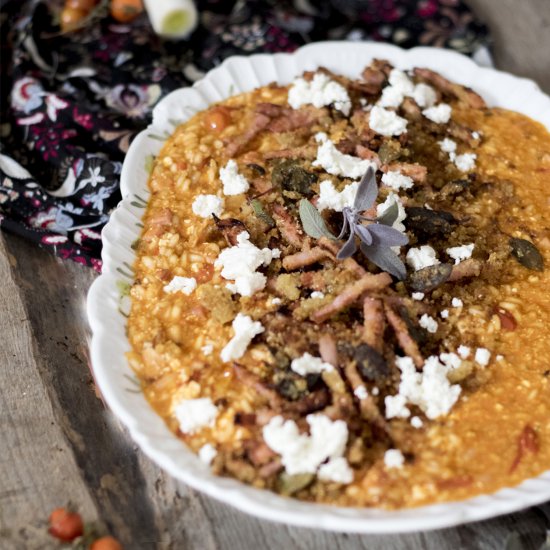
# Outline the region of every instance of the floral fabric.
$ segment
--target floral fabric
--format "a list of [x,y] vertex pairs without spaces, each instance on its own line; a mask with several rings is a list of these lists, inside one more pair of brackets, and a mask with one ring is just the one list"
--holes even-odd
[[118,24],[102,10],[82,29],[62,35],[56,23],[60,0],[1,0],[0,30],[2,59],[0,66],[0,228],[27,238],[63,257],[101,270],[101,230],[120,198],[118,184],[122,161],[132,139],[149,123],[152,109],[161,98],[173,90],[189,84],[230,55],[263,52],[292,51],[305,43],[327,39],[388,41],[407,48],[418,44],[452,48],[470,56],[489,42],[487,30],[459,0],[333,0],[321,3],[308,0],[280,1],[247,1],[213,0],[199,1],[200,25],[188,40],[176,42],[161,41],[153,32],[145,14],[130,24]]

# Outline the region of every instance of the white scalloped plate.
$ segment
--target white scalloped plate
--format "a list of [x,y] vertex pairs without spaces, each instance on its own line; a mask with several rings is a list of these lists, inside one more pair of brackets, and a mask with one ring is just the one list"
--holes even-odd
[[406,51],[394,46],[374,43],[327,42],[308,45],[291,54],[255,55],[248,57],[232,57],[210,72],[192,87],[175,91],[162,100],[154,110],[153,123],[134,140],[125,159],[121,179],[122,200],[103,232],[103,274],[93,283],[88,296],[88,314],[93,333],[91,355],[95,378],[107,404],[128,428],[133,438],[147,455],[166,471],[194,488],[250,514],[266,519],[295,525],[339,531],[370,533],[391,533],[441,528],[512,512],[550,499],[550,471],[515,487],[466,500],[397,511],[337,507],[307,503],[285,498],[247,486],[233,479],[215,477],[199,460],[167,427],[132,384],[135,379],[124,355],[130,348],[125,332],[128,303],[121,290],[132,282],[132,267],[135,256],[130,244],[141,235],[140,221],[148,196],[146,159],[158,154],[164,142],[177,125],[212,103],[271,82],[287,84],[304,71],[323,66],[347,76],[356,77],[372,58],[385,58],[401,69],[419,66],[429,67],[458,82],[472,87],[486,99],[489,105],[503,107],[521,112],[539,121],[550,130],[550,98],[542,93],[534,82],[491,69],[481,68],[468,58],[450,51],[430,48],[417,48]]

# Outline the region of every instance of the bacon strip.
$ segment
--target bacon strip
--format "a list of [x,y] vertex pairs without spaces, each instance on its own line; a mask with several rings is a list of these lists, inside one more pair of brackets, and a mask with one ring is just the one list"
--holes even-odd
[[371,62],[371,65],[365,68],[361,75],[365,83],[368,87],[369,93],[373,94],[377,94],[381,92],[382,88],[388,77],[393,67],[388,61],[375,59]]
[[424,360],[414,339],[412,338],[404,321],[388,304],[384,304],[385,313],[389,323],[395,332],[398,343],[405,353],[412,358],[417,368],[423,368]]
[[223,235],[225,239],[229,246],[237,246],[237,238],[240,233],[246,231],[247,229],[244,223],[237,219],[233,218],[221,219],[213,213],[214,220],[217,228]]
[[320,336],[319,343],[319,353],[324,362],[331,364],[334,367],[338,367],[338,355],[336,343],[332,335],[327,333]]
[[168,228],[172,225],[174,217],[172,211],[167,208],[162,208],[155,213],[148,221],[149,227],[142,238],[144,241],[149,242],[155,237],[159,237],[166,232]]
[[375,163],[379,167],[381,163],[379,157],[377,153],[362,145],[356,145],[355,152],[357,156],[363,159],[369,160]]
[[410,120],[418,121],[422,119],[422,115],[420,107],[417,104],[411,97],[405,98],[401,104],[401,108]]
[[392,282],[391,277],[388,273],[372,274],[368,273],[359,280],[345,288],[331,303],[324,306],[312,314],[312,320],[318,323],[322,323],[330,317],[352,304],[363,294],[368,291],[378,291],[388,286]]
[[[352,258],[347,258],[340,263],[344,268],[355,273],[359,277],[363,277],[367,273],[365,269],[360,265]],[[336,241],[329,239],[325,237],[321,237],[318,241],[319,246],[327,250],[334,256],[335,258],[339,250],[340,246]]]
[[374,349],[380,352],[382,351],[383,343],[383,337],[385,326],[385,322],[383,302],[379,299],[366,296],[363,302],[364,323],[362,339],[364,342]]
[[398,171],[402,173],[402,174],[411,178],[418,183],[425,183],[427,176],[427,167],[419,164],[397,162],[397,163],[384,164],[379,168],[382,172],[386,173],[390,171]]
[[472,136],[472,130],[465,126],[459,124],[451,120],[448,126],[448,133],[454,138],[466,143],[471,147],[475,146],[479,141]]
[[477,260],[471,258],[458,263],[460,264],[453,265],[451,273],[448,279],[448,282],[452,282],[464,278],[470,277],[479,276],[481,269],[481,263]]
[[302,230],[295,219],[291,215],[285,207],[276,203],[272,205],[272,214],[276,224],[283,238],[290,244],[301,249],[305,242],[306,238]]
[[[245,385],[253,389],[268,402],[270,409],[275,411],[301,415],[310,413],[324,408],[330,401],[330,397],[325,387],[314,392],[308,393],[301,398],[295,401],[287,401],[274,389],[270,388],[261,378],[234,361],[233,368],[238,379]],[[260,422],[260,418],[258,418],[258,423]]]
[[414,68],[414,75],[426,81],[436,87],[442,92],[456,97],[458,100],[475,109],[482,109],[486,108],[485,102],[479,95],[469,88],[456,83],[451,82],[438,73],[426,68]]
[[271,118],[261,113],[256,113],[254,116],[248,129],[245,133],[239,136],[231,137],[225,148],[225,153],[227,157],[233,157],[238,153],[263,130],[266,129],[271,121]]
[[[377,426],[381,430],[385,432],[389,432],[389,427],[376,404],[370,394],[367,394],[364,398],[359,398],[359,406],[362,417],[369,422]],[[352,362],[347,364],[344,370],[345,375],[351,386],[354,392],[359,388],[364,386],[363,381],[357,370],[356,364]]]
[[304,145],[304,146],[293,148],[289,148],[278,150],[272,151],[268,151],[263,153],[263,157],[267,160],[279,158],[295,158],[314,159],[316,156],[317,147],[309,145]]
[[283,266],[286,270],[291,271],[314,264],[329,256],[328,252],[319,247],[315,247],[308,250],[305,250],[285,257],[282,262]]

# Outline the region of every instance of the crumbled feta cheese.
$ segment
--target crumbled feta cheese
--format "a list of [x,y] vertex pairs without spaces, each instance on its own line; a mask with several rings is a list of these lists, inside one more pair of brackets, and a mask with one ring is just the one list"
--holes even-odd
[[398,89],[405,95],[411,95],[414,91],[414,84],[409,77],[404,71],[395,68],[391,70],[388,80],[390,86],[394,87]]
[[395,417],[400,418],[408,418],[410,415],[410,411],[407,407],[407,397],[399,393],[392,396],[386,396],[384,400],[385,406],[385,410],[386,418],[390,419]]
[[412,299],[415,300],[419,301],[423,299],[425,295],[423,292],[413,292],[411,295]]
[[370,112],[369,123],[370,128],[379,134],[385,136],[401,135],[402,133],[406,132],[407,124],[407,120],[399,116],[393,111],[387,110],[380,106],[375,105]]
[[223,362],[227,362],[232,360],[241,358],[244,354],[248,346],[254,337],[260,333],[264,332],[264,328],[259,321],[254,321],[247,315],[238,313],[232,324],[234,335],[232,339],[228,342],[222,350],[220,356]]
[[387,468],[402,468],[405,460],[403,455],[401,451],[397,449],[390,449],[385,452],[384,457],[384,463]]
[[417,416],[415,416],[411,418],[410,422],[411,426],[418,429],[422,427],[423,427],[423,422],[421,418]]
[[415,86],[414,91],[412,96],[415,101],[419,107],[423,108],[427,108],[433,106],[437,100],[437,95],[434,89],[430,86],[424,83],[420,83]]
[[457,146],[456,142],[448,138],[446,138],[441,141],[438,142],[442,151],[450,154],[456,152]]
[[214,214],[217,216],[221,216],[224,205],[224,201],[223,199],[211,194],[201,194],[196,197],[192,205],[192,209],[193,213],[202,218],[210,218]]
[[440,312],[440,314],[441,318],[446,319],[449,317],[449,311],[446,309],[445,309]]
[[414,184],[413,180],[409,177],[404,175],[397,171],[390,171],[382,175],[382,183],[396,191],[400,189],[410,189]]
[[504,358],[504,356],[499,354],[499,355],[496,356],[496,360],[498,361],[502,361]]
[[374,396],[378,396],[380,392],[379,388],[377,387],[373,387],[371,391],[372,395]]
[[215,447],[208,443],[202,446],[199,450],[198,455],[201,461],[206,465],[210,465],[212,461],[215,457],[217,455],[217,451]]
[[262,265],[266,266],[270,264],[273,259],[280,257],[280,249],[258,248],[249,241],[250,236],[248,232],[244,231],[237,236],[237,245],[223,249],[213,265],[222,268],[221,275],[224,279],[235,281],[226,285],[229,290],[234,293],[238,293],[244,296],[250,296],[259,290],[265,288],[267,279],[265,275],[255,271]]
[[466,259],[471,258],[474,247],[474,243],[469,243],[471,244],[454,247],[451,247],[445,250],[449,256],[455,260],[455,265]]
[[273,299],[272,297],[271,304],[274,305],[280,305],[282,302],[281,298],[275,297]]
[[436,252],[430,245],[424,245],[418,248],[410,248],[407,253],[406,258],[406,262],[416,271],[431,266],[436,265],[440,263],[436,256]]
[[455,308],[463,307],[463,302],[461,299],[454,297],[453,296],[451,303],[452,307],[457,307]]
[[[459,385],[451,385],[447,377],[449,368],[441,363],[436,355],[426,359],[422,372],[417,371],[415,364],[410,357],[396,357],[396,364],[401,372],[401,379],[398,394],[392,397],[398,397],[404,401],[417,406],[425,413],[428,418],[433,419],[448,413],[458,399],[461,389]],[[393,410],[388,410],[388,396],[385,400],[386,406],[386,417],[391,419]],[[401,416],[408,417],[409,413]]]
[[323,168],[327,173],[352,179],[358,179],[362,177],[370,166],[376,171],[377,166],[373,161],[342,153],[338,150],[333,142],[329,139],[325,133],[320,132],[314,137],[319,144],[315,161],[313,162],[313,166]]
[[452,110],[449,104],[441,103],[435,106],[429,107],[423,110],[422,113],[425,117],[434,122],[440,124],[444,124],[450,121],[451,114]]
[[213,427],[218,413],[218,409],[213,403],[210,398],[197,398],[195,399],[186,399],[179,403],[174,409],[174,413],[178,421],[181,432],[189,434],[195,433],[205,427]]
[[484,348],[477,348],[475,354],[475,360],[480,366],[484,367],[488,365],[491,357],[491,353],[488,349]]
[[389,78],[389,85],[382,90],[382,94],[378,104],[383,107],[399,107],[405,96],[411,96],[414,92],[414,84],[404,72],[398,69],[392,69]]
[[480,138],[480,133],[476,131],[473,131],[471,135],[472,135],[472,138],[476,140]]
[[452,353],[441,353],[439,357],[440,361],[447,367],[450,369],[456,369],[460,367],[462,362],[460,357],[456,354],[451,352]]
[[325,296],[326,295],[322,292],[318,291],[313,291],[310,296],[310,298],[315,299],[323,299]]
[[457,349],[457,352],[460,357],[465,360],[466,359],[470,356],[471,351],[469,347],[464,345],[459,345]]
[[294,110],[304,105],[310,104],[318,108],[325,106],[332,105],[346,116],[349,115],[351,108],[351,102],[348,94],[345,88],[338,83],[332,80],[325,73],[316,73],[311,81],[307,81],[302,78],[297,78],[293,83],[288,93],[288,103]]
[[436,333],[438,328],[438,324],[436,320],[434,318],[427,314],[423,314],[420,319],[419,321],[419,325],[426,330],[431,333]]
[[401,232],[405,232],[406,228],[402,222],[406,219],[406,212],[399,196],[392,192],[390,192],[384,202],[377,205],[377,216],[379,217],[383,215],[386,211],[396,203],[398,207],[398,215],[392,226],[395,229]]
[[169,283],[163,287],[164,292],[168,293],[172,293],[181,292],[187,295],[189,295],[196,289],[197,285],[196,279],[192,277],[175,276]]
[[477,156],[475,153],[463,153],[465,154],[456,155],[453,160],[454,160],[455,165],[460,171],[464,172],[468,172],[474,169]]
[[398,69],[393,69],[390,74],[389,79],[389,85],[382,90],[382,95],[377,104],[383,107],[399,107],[405,97],[412,97],[420,107],[429,107],[433,105],[437,99],[436,91],[430,86],[422,83],[415,85],[406,73]]
[[204,354],[202,355],[208,356],[212,354],[214,348],[212,344],[208,344],[201,347],[201,352]]
[[368,392],[365,386],[361,385],[354,389],[354,394],[358,399],[362,400],[367,398],[368,396]]
[[305,376],[309,374],[318,374],[324,371],[330,371],[334,369],[333,365],[325,362],[319,357],[316,357],[306,352],[301,357],[293,359],[291,363],[291,370],[302,376]]
[[404,98],[404,94],[402,92],[398,87],[394,86],[387,86],[382,90],[382,94],[377,104],[378,105],[385,108],[388,107],[394,107],[396,108],[400,106]]
[[238,172],[238,166],[235,160],[232,159],[228,161],[225,167],[220,168],[219,175],[223,185],[223,193],[229,196],[244,193],[249,190],[249,183],[245,177]]
[[[304,473],[316,473],[319,467],[328,459],[332,460],[342,458],[345,450],[348,437],[347,424],[341,420],[333,421],[323,414],[310,414],[306,418],[310,428],[310,434],[300,433],[298,426],[293,420],[286,420],[280,415],[273,417],[268,424],[264,426],[262,433],[265,442],[272,450],[280,455],[282,464],[289,475]],[[324,472],[325,479],[331,479],[331,467]],[[341,473],[341,466],[333,468]]]
[[325,180],[320,183],[320,187],[319,198],[317,202],[317,208],[320,212],[328,208],[337,212],[342,212],[345,207],[352,207],[354,202],[358,187],[359,187],[359,182],[353,182],[344,187],[342,191],[338,192],[331,181]]
[[319,467],[318,474],[319,479],[323,481],[330,481],[343,484],[350,484],[353,480],[353,471],[349,465],[345,457],[331,458],[327,463],[323,464]]

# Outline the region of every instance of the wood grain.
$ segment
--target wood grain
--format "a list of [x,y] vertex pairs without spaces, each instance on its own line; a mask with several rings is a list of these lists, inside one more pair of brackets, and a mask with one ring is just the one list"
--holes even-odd
[[489,26],[494,41],[493,50],[496,66],[513,74],[530,78],[536,81],[543,90],[550,94],[550,0],[465,0],[483,22]]
[[[142,454],[119,423],[96,397],[87,361],[87,341],[89,333],[84,311],[85,295],[95,275],[92,271],[71,262],[63,262],[14,236],[0,236],[0,440],[0,549],[15,550],[58,548],[46,531],[45,520],[52,509],[73,500],[85,518],[119,538],[127,549],[244,550],[326,550],[457,550],[502,550],[509,532],[519,531],[524,549],[538,549],[550,517],[550,504],[492,520],[434,532],[387,536],[364,536],[329,533],[274,524],[252,518],[200,494],[164,474]],[[470,4],[491,27],[495,41],[495,59],[499,67],[535,79],[550,92],[550,0],[468,0]]]

